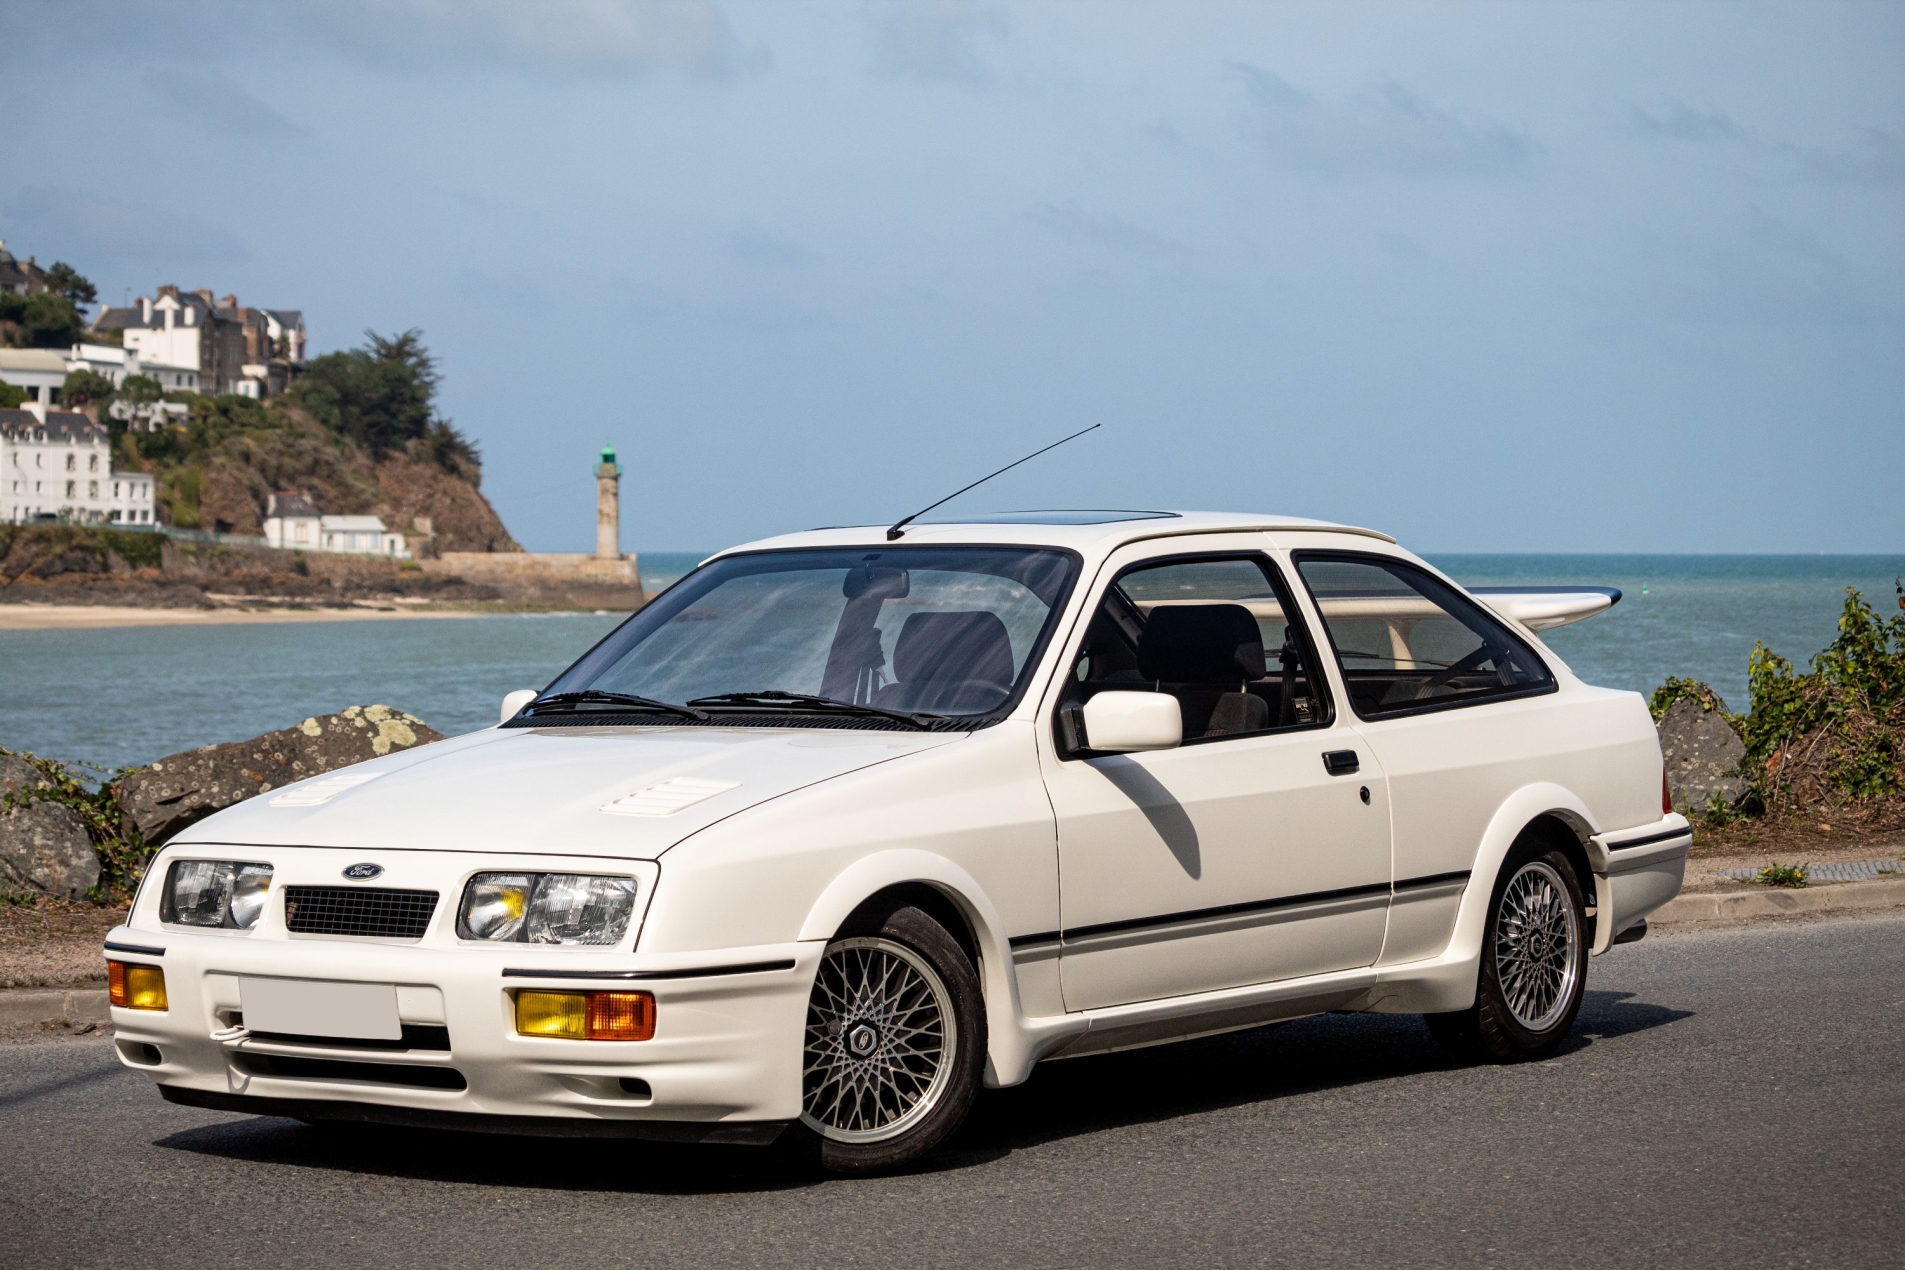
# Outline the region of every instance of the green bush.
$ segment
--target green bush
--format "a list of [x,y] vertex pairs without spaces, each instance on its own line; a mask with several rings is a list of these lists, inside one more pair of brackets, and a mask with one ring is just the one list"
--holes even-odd
[[1834,642],[1812,659],[1808,673],[1795,673],[1792,663],[1757,644],[1748,665],[1752,708],[1743,720],[1742,732],[1757,790],[1768,808],[1829,798],[1867,799],[1905,794],[1905,656],[1905,614],[1882,620],[1855,588],[1849,588]]

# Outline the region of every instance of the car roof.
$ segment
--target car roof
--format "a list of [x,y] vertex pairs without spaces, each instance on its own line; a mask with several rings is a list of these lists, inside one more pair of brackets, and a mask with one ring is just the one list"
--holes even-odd
[[771,537],[727,548],[709,559],[750,551],[832,547],[930,545],[1056,546],[1093,554],[1109,551],[1127,542],[1209,532],[1278,531],[1337,533],[1395,543],[1395,538],[1375,530],[1298,517],[1253,513],[1087,509],[1030,511],[979,514],[960,519],[935,519],[910,523],[899,540],[888,542],[886,525],[828,527]]

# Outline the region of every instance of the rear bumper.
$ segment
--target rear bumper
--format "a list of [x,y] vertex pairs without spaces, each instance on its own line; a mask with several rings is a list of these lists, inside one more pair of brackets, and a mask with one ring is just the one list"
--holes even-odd
[[1691,824],[1677,813],[1654,824],[1596,835],[1590,841],[1590,861],[1594,871],[1597,902],[1594,952],[1601,953],[1619,941],[1619,937],[1676,896],[1682,887],[1688,853],[1692,842]]

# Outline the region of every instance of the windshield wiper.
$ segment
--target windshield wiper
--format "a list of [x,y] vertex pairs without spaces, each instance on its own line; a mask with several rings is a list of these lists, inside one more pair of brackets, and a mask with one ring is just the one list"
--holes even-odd
[[530,703],[524,712],[533,713],[543,706],[595,704],[616,705],[664,712],[699,721],[707,721],[710,717],[705,711],[637,695],[590,689],[560,693],[540,698]]
[[806,708],[842,713],[887,718],[906,723],[920,730],[930,730],[930,721],[948,717],[936,714],[903,712],[816,695],[787,692],[780,690],[726,693],[692,699],[688,705],[758,705],[791,709]]

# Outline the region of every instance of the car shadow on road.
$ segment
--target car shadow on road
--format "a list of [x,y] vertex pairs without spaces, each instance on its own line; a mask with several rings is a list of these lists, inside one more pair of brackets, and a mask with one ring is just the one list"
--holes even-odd
[[[1021,1087],[983,1092],[965,1128],[912,1172],[926,1174],[981,1166],[1046,1142],[1325,1091],[1458,1071],[1467,1065],[1436,1047],[1418,1016],[1339,1013],[1175,1044],[1043,1064]],[[773,1149],[500,1136],[358,1125],[310,1126],[276,1117],[235,1119],[175,1133],[156,1142],[163,1148],[258,1163],[491,1186],[659,1194],[734,1193],[804,1187],[826,1182],[796,1156]],[[1636,1000],[1631,993],[1589,990],[1574,1032],[1555,1061],[1605,1042],[1673,1023],[1692,1013]]]

